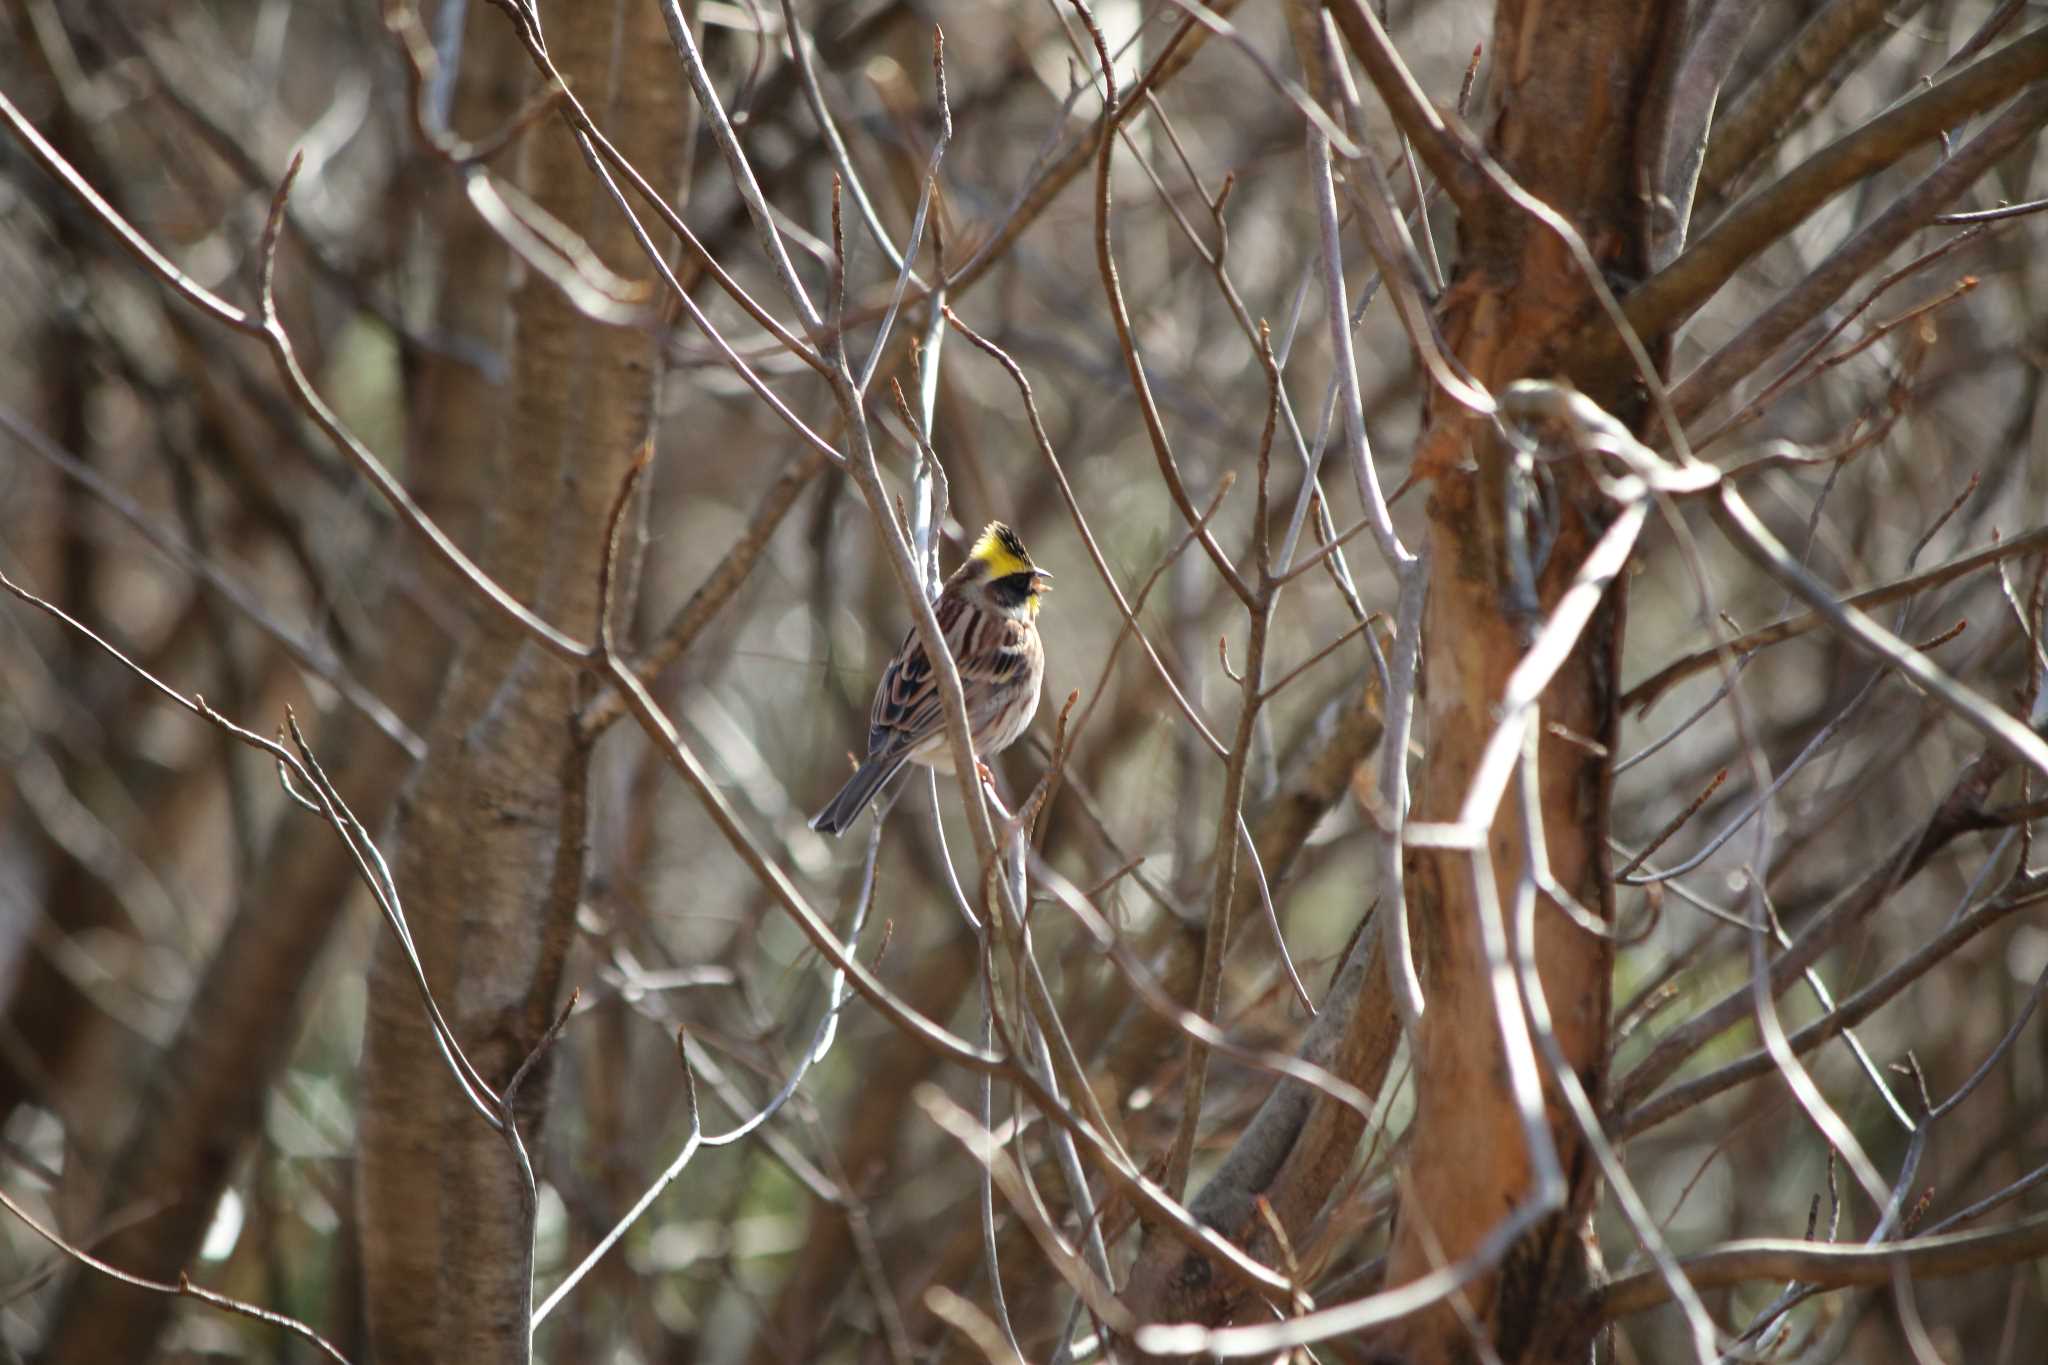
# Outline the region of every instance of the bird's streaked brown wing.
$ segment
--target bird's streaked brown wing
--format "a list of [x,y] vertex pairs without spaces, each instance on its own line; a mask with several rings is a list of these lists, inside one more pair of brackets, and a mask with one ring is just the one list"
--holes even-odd
[[[972,726],[980,730],[985,701],[1029,668],[1028,626],[994,616],[961,597],[945,596],[936,604],[936,614],[961,676]],[[944,728],[942,702],[924,644],[913,625],[878,686],[871,713],[868,757],[872,760],[911,751]]]

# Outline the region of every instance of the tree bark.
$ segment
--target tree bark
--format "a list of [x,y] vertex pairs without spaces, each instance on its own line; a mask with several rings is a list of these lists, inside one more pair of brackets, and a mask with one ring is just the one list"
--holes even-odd
[[[304,985],[362,883],[352,856],[325,821],[288,808],[273,833],[150,1081],[98,1199],[101,1221],[168,1199],[161,1212],[119,1230],[97,1248],[102,1256],[134,1274],[171,1282],[193,1265],[219,1199],[263,1121],[270,1090],[296,1044]],[[409,402],[417,421],[409,442],[408,485],[419,504],[459,541],[468,542],[474,510],[489,491],[495,388],[476,367],[444,356],[418,357]],[[425,589],[388,588],[377,608],[391,640],[406,643],[381,659],[349,661],[397,716],[414,725],[430,716],[455,644],[445,631],[449,613],[432,611],[426,597],[458,591],[430,557],[403,542],[389,548],[404,570],[367,575],[380,585],[420,577]],[[147,1360],[177,1303],[97,1274],[74,1273],[55,1309],[41,1358],[48,1365]],[[428,224],[446,243],[446,270],[435,313],[437,328],[497,351],[505,344],[508,257],[453,187],[437,198]],[[353,813],[373,832],[385,826],[413,760],[358,712],[339,703],[307,731]],[[471,16],[468,56],[454,102],[458,121],[489,126],[513,115],[528,84],[501,16]]]
[[[479,627],[459,656],[427,739],[430,753],[404,811],[396,878],[430,982],[471,1060],[493,1086],[502,1086],[541,1040],[553,1016],[582,880],[588,750],[572,720],[587,690],[583,679],[495,619]],[[532,1220],[508,1146],[464,1100],[434,1045],[402,955],[389,937],[380,940],[370,979],[360,1146],[365,1288],[376,1359],[391,1363],[528,1358]],[[599,329],[577,314],[552,283],[529,271],[514,294],[515,348],[495,502],[486,516],[478,562],[511,594],[570,631],[593,638],[607,514],[625,471],[651,430],[658,375],[658,341],[644,330]],[[548,15],[549,51],[617,146],[658,185],[676,183],[684,115],[661,16],[652,5],[567,6]],[[565,127],[552,121],[529,136],[524,177],[530,195],[624,277],[651,282],[654,273]],[[531,1138],[545,1108],[545,1066],[516,1097],[522,1130]]]
[[[1469,1254],[1532,1192],[1532,1169],[1497,1027],[1469,856],[1411,853],[1407,885],[1427,1008],[1415,1043],[1417,1108],[1409,1168],[1385,1282],[1393,1287]],[[1666,25],[1683,23],[1683,6],[1607,2],[1570,7],[1512,0],[1499,6],[1491,44],[1498,113],[1487,133],[1487,150],[1520,185],[1573,223],[1610,279],[1639,278],[1646,265],[1648,210],[1638,193],[1636,169],[1650,149],[1636,144]],[[1426,756],[1417,783],[1416,819],[1455,821],[1531,628],[1550,610],[1606,524],[1605,504],[1576,460],[1558,460],[1538,476],[1555,479],[1554,539],[1535,576],[1536,602],[1517,601],[1509,552],[1511,453],[1446,400],[1436,402],[1431,425],[1460,424],[1471,465],[1434,481],[1427,530],[1434,575],[1425,626]],[[1625,363],[1594,373],[1558,373],[1559,353],[1576,328],[1600,317],[1592,288],[1558,236],[1503,197],[1489,194],[1461,218],[1458,263],[1440,314],[1447,341],[1468,370],[1493,393],[1524,377],[1564,379],[1634,426],[1645,409],[1640,378]],[[1551,874],[1582,905],[1612,922],[1610,868],[1605,849],[1624,599],[1617,585],[1541,698],[1540,801]],[[1569,1186],[1564,1203],[1463,1292],[1479,1333],[1505,1361],[1584,1361],[1588,1344],[1552,1312],[1597,1272],[1590,1220],[1599,1178],[1577,1129],[1546,1076],[1545,1117]],[[1598,1103],[1610,1013],[1611,942],[1579,930],[1547,898],[1539,905],[1534,956],[1564,1056]],[[1378,1346],[1407,1362],[1460,1362],[1479,1358],[1473,1329],[1447,1301],[1388,1328]],[[1522,875],[1526,844],[1512,797],[1497,812],[1487,846],[1503,906]]]

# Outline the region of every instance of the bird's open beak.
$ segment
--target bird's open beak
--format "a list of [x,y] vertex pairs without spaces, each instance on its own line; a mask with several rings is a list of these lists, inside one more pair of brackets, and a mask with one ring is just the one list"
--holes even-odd
[[1037,592],[1049,592],[1052,587],[1052,575],[1047,571],[1033,568],[1033,589]]

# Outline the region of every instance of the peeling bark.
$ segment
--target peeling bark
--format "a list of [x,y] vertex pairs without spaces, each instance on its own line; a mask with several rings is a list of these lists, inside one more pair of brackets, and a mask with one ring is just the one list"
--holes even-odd
[[[1392,1287],[1469,1253],[1532,1191],[1532,1167],[1495,1020],[1469,858],[1436,852],[1410,854],[1410,903],[1427,1003],[1416,1048],[1417,1117],[1387,1281]],[[1683,22],[1681,5],[1505,3],[1498,11],[1492,44],[1497,109],[1487,148],[1518,184],[1572,221],[1611,280],[1639,278],[1647,264],[1648,208],[1638,197],[1636,167],[1651,149],[1636,146],[1665,24]],[[1510,557],[1510,454],[1475,423],[1462,432],[1473,466],[1438,477],[1427,509],[1434,576],[1425,633],[1426,757],[1418,778],[1417,819],[1455,820],[1530,630],[1551,608],[1607,522],[1603,501],[1576,461],[1550,465],[1556,515],[1531,602],[1518,598]],[[1565,379],[1632,425],[1645,413],[1640,378],[1625,364],[1590,373],[1558,373],[1558,354],[1578,327],[1598,317],[1596,296],[1557,235],[1497,196],[1462,218],[1460,252],[1440,318],[1452,351],[1491,392],[1526,377]],[[1541,698],[1540,800],[1552,876],[1585,907],[1612,921],[1612,889],[1605,845],[1624,600],[1617,584]],[[1501,1359],[1509,1361],[1584,1360],[1588,1343],[1551,1312],[1598,1273],[1589,1220],[1599,1181],[1576,1127],[1546,1079],[1545,1116],[1568,1186],[1563,1206],[1511,1249],[1496,1271],[1468,1286],[1464,1298]],[[1603,1089],[1612,961],[1612,944],[1576,928],[1547,898],[1539,907],[1534,955],[1564,1054],[1595,1101]],[[1455,1362],[1476,1358],[1472,1330],[1443,1302],[1386,1330],[1377,1344],[1404,1361]],[[1511,799],[1496,814],[1488,846],[1504,904],[1526,857],[1519,816]],[[1463,424],[1464,414],[1439,401],[1432,424]]]

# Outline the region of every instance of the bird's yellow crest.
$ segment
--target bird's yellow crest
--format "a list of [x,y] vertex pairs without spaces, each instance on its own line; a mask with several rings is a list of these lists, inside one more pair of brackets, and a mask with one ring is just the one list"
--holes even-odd
[[970,558],[986,565],[992,579],[1029,571],[1034,568],[1022,542],[1013,530],[999,522],[990,522],[970,551]]

